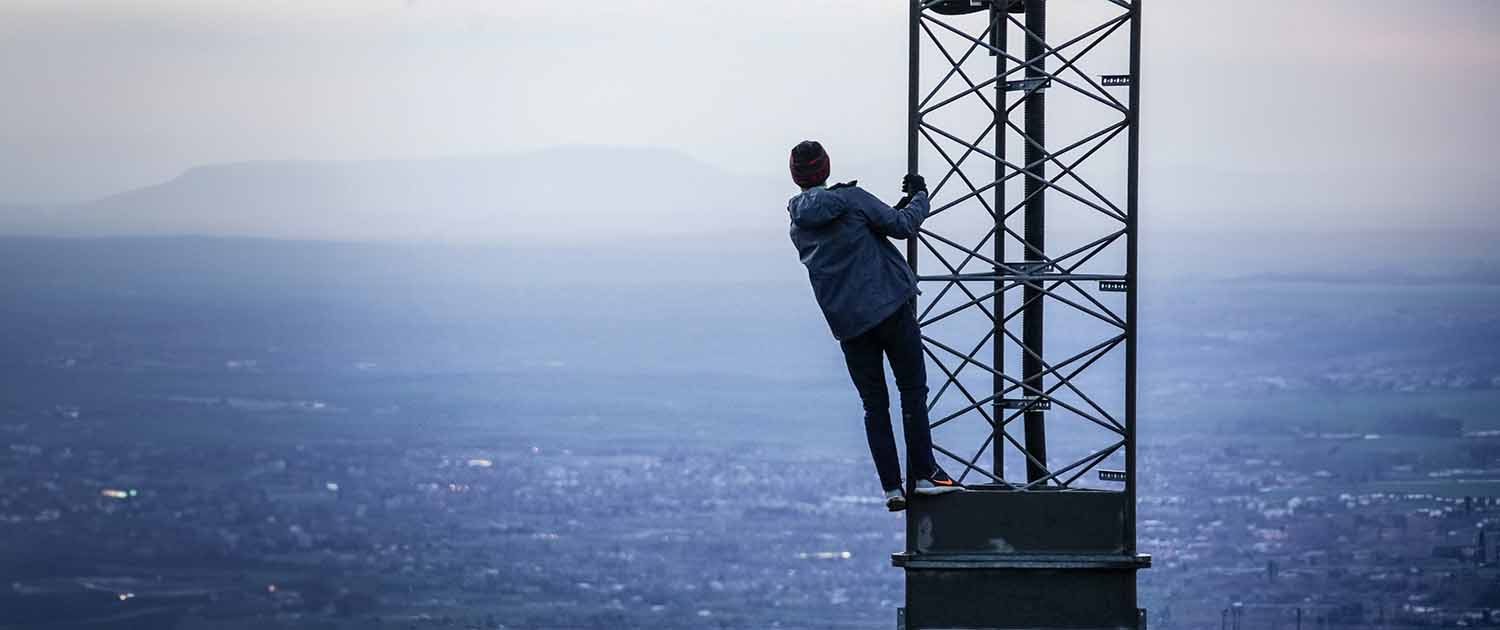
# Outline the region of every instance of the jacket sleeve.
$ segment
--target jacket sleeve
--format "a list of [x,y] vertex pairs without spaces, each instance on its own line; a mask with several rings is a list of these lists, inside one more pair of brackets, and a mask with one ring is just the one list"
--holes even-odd
[[905,208],[897,209],[887,205],[872,194],[860,188],[854,188],[849,196],[853,206],[867,218],[870,226],[878,235],[902,239],[914,237],[929,211],[929,200],[926,192],[915,193]]

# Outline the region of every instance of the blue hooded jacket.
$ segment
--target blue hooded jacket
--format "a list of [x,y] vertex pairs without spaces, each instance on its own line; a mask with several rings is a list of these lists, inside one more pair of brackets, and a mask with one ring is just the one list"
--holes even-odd
[[898,210],[887,205],[870,193],[851,182],[827,188],[815,187],[789,199],[790,237],[807,269],[815,297],[826,318],[834,337],[842,341],[858,336],[881,322],[918,293],[915,276],[901,252],[886,238],[913,239],[929,211],[929,200],[926,192],[916,193],[905,207]]

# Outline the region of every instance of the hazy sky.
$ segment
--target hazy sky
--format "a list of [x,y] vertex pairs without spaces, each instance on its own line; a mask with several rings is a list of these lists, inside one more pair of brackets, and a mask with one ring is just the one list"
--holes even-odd
[[[801,137],[819,137],[835,151],[835,164],[901,164],[904,148],[905,2],[872,0],[525,2],[511,0],[4,0],[0,9],[0,202],[80,200],[160,181],[201,163],[266,159],[355,159],[507,152],[564,144],[646,145],[676,148],[736,173],[782,175],[787,147]],[[1500,1],[1363,0],[1266,3],[1200,0],[1147,0],[1144,27],[1144,194],[1154,204],[1198,211],[1264,209],[1291,218],[1310,208],[1337,207],[1338,221],[1368,219],[1495,227],[1500,177],[1493,155],[1500,133]]]

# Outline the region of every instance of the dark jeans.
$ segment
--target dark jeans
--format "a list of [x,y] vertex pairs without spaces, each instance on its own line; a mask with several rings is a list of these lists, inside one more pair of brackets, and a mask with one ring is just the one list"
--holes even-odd
[[907,450],[913,479],[927,478],[935,470],[926,402],[927,390],[923,347],[913,300],[870,330],[856,337],[841,342],[849,372],[863,405],[868,443],[883,490],[901,488],[900,465],[891,424],[889,394],[885,378],[883,356],[889,359],[899,392]]

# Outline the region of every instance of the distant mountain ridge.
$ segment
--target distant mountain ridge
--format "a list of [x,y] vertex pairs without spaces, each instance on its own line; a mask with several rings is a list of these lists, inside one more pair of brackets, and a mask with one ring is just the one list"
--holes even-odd
[[249,162],[196,167],[167,182],[84,203],[34,207],[0,206],[0,234],[47,236],[240,236],[284,239],[438,241],[582,240],[780,230],[786,222],[781,210],[791,187],[771,180],[732,175],[678,152],[656,149],[591,147],[568,147],[521,154],[410,160]]

